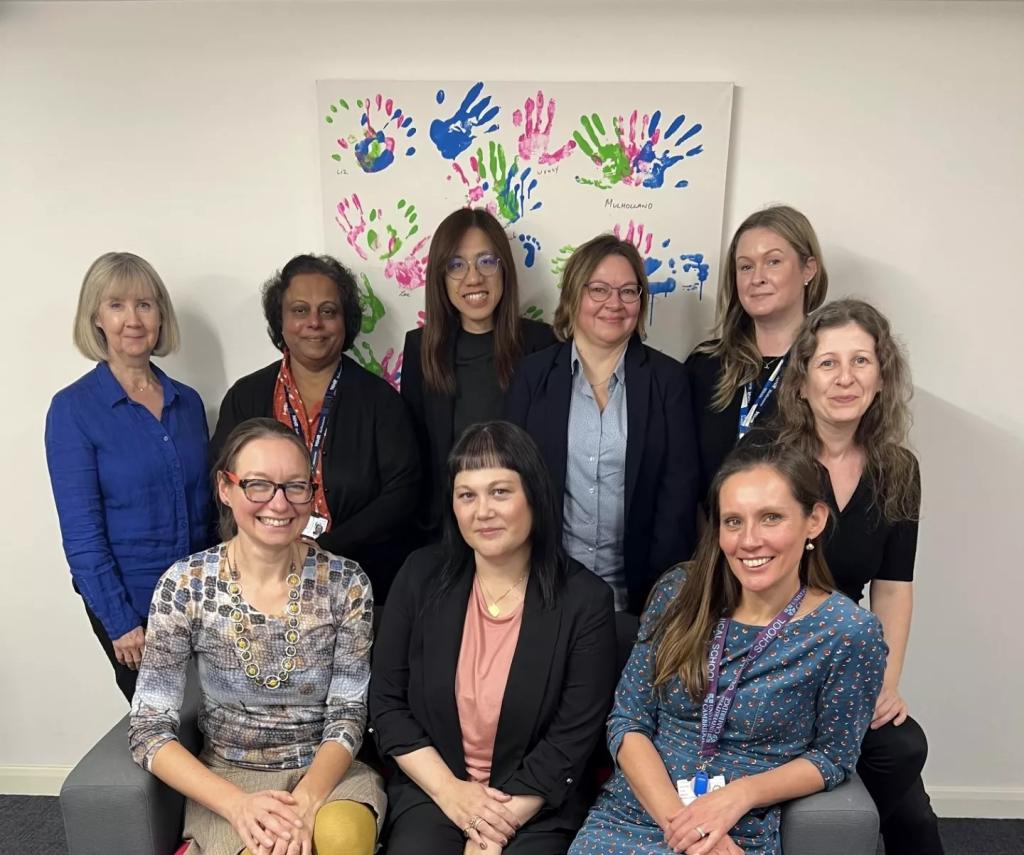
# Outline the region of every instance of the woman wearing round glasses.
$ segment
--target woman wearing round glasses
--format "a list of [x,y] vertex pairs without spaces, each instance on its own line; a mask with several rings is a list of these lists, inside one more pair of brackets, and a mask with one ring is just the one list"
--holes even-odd
[[[135,761],[187,797],[184,835],[191,855],[236,855],[241,851],[290,855],[372,853],[386,804],[379,776],[354,758],[359,749],[365,725],[373,603],[370,582],[358,565],[300,539],[317,492],[305,443],[287,427],[269,418],[244,421],[226,438],[215,471],[223,544],[175,563],[160,579],[151,605],[144,656],[132,709],[128,738]],[[206,743],[197,759],[177,741],[176,734],[189,660],[197,656],[202,705],[200,720]]]
[[698,479],[696,444],[687,380],[681,363],[641,343],[648,295],[643,263],[635,245],[604,234],[578,247],[566,264],[553,329],[563,344],[525,359],[509,393],[507,418],[525,428],[537,442],[562,493],[564,542],[568,553],[610,584],[615,594],[616,610],[639,613],[655,580],[669,565],[690,558],[694,543]]
[[350,271],[331,256],[296,255],[262,289],[263,307],[271,340],[284,356],[236,382],[224,396],[210,448],[215,456],[234,427],[249,418],[273,417],[303,438],[312,457],[314,475],[321,487],[315,497],[306,533],[327,550],[357,560],[374,581],[378,597],[383,600],[390,582],[410,550],[406,521],[415,508],[419,491],[420,463],[412,423],[399,396],[389,384],[343,354],[352,347],[361,328],[362,313],[356,281]]
[[463,208],[447,216],[433,233],[426,273],[426,326],[409,331],[405,340],[401,390],[412,411],[420,443],[424,472],[422,523],[432,541],[439,536],[447,456],[455,441],[469,425],[502,417],[505,394],[522,357],[555,343],[549,325],[520,317],[517,276],[509,241],[499,222],[487,210]]

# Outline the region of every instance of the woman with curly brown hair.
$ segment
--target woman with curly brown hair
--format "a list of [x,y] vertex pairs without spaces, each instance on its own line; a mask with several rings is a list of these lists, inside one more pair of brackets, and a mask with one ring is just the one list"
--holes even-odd
[[906,446],[910,420],[908,405],[912,390],[908,365],[884,315],[865,301],[846,299],[827,304],[809,315],[793,345],[779,397],[778,431],[764,435],[784,445],[797,447],[818,461],[822,484],[836,522],[825,542],[825,555],[838,588],[859,603],[865,584],[870,586],[870,606],[881,621],[890,650],[882,689],[857,769],[878,806],[887,852],[942,853],[937,824],[920,776],[927,752],[927,740],[919,725],[910,717],[899,687],[912,616],[913,580],[921,493],[918,460]]

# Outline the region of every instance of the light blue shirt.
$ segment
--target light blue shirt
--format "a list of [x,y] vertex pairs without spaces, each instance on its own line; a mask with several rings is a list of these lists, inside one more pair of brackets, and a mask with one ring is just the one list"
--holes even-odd
[[627,403],[623,354],[608,381],[608,401],[602,413],[581,364],[575,341],[571,353],[572,385],[568,426],[568,449],[563,514],[563,543],[569,554],[609,584],[614,590],[616,611],[627,608],[623,546],[625,519],[625,469],[627,434]]

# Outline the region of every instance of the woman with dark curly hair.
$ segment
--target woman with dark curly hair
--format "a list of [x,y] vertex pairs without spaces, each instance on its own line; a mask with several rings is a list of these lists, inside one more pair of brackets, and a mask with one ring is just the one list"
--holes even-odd
[[[778,400],[779,430],[762,433],[763,439],[798,448],[818,462],[822,485],[836,523],[825,541],[825,556],[838,588],[858,603],[869,584],[871,607],[882,623],[889,650],[882,688],[863,746],[858,771],[878,807],[887,852],[933,854],[943,852],[933,811],[920,776],[927,753],[926,735],[909,714],[899,686],[911,621],[913,600],[913,581],[921,492],[918,460],[906,446],[910,420],[908,403],[912,390],[908,365],[885,317],[869,303],[849,298],[828,304],[810,314],[794,341]],[[756,432],[747,441],[761,442]]]
[[251,417],[271,417],[288,426],[305,441],[311,455],[315,481],[321,485],[305,533],[328,551],[356,560],[370,576],[379,601],[383,600],[391,580],[410,549],[401,535],[418,501],[420,466],[417,445],[406,407],[390,385],[342,354],[353,346],[363,316],[353,273],[330,256],[297,255],[263,286],[263,307],[271,340],[284,357],[236,382],[224,397],[210,451],[215,456],[233,427]]

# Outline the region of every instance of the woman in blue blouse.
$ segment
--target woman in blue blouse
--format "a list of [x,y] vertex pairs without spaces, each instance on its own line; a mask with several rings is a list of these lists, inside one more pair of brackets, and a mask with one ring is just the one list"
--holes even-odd
[[90,623],[113,667],[119,689],[131,702],[144,643],[144,626],[156,580],[175,560],[210,545],[213,539],[211,497],[206,460],[208,434],[203,404],[195,390],[172,379],[150,362],[151,356],[163,356],[179,347],[180,334],[173,307],[163,281],[148,262],[132,253],[106,253],[93,263],[83,280],[74,327],[74,343],[83,355],[99,364],[91,371],[55,395],[47,415],[45,433],[46,455],[65,551],[76,591],[82,596]]
[[819,544],[829,513],[812,460],[788,446],[744,445],[732,452],[713,481],[710,494],[711,518],[692,564],[672,570],[659,580],[643,618],[639,638],[620,680],[608,727],[609,749],[618,766],[570,850],[570,855],[685,852],[689,855],[731,855],[742,852],[776,855],[781,852],[778,803],[837,786],[853,771],[882,681],[887,650],[878,618],[835,591]]

